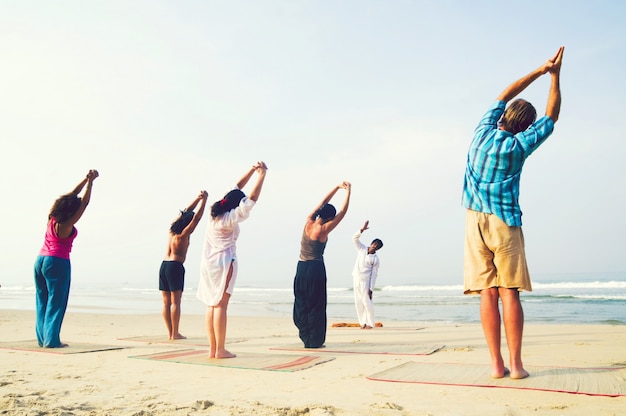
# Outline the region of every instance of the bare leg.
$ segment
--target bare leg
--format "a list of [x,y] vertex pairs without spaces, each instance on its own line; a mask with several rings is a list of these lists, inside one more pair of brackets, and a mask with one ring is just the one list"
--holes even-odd
[[482,326],[484,334],[489,350],[491,362],[491,376],[494,378],[501,378],[505,376],[507,372],[503,360],[501,353],[501,322],[499,308],[499,295],[498,288],[492,287],[481,291],[480,313]]
[[226,289],[229,285],[233,270],[231,263],[222,299],[217,305],[207,307],[206,320],[207,331],[210,347],[210,358],[232,358],[236,356],[225,349],[225,345],[227,321],[227,310],[230,294],[226,293]]
[[214,325],[214,306],[207,306],[206,315],[206,323],[208,339],[210,347],[210,358],[215,358],[216,348],[216,341]]
[[181,306],[182,290],[179,290],[171,292],[171,319],[171,324],[170,339],[185,339],[186,337],[179,333],[179,326],[181,314]]
[[214,322],[216,346],[215,358],[234,358],[236,355],[230,352],[225,349],[226,332],[227,324],[227,308],[230,297],[230,295],[225,292],[219,304],[214,309],[214,317],[213,324]]
[[172,333],[171,310],[171,292],[167,291],[161,291],[163,299],[163,308],[162,313],[168,332],[168,338],[172,340]]
[[510,377],[514,379],[520,379],[528,377],[529,373],[523,368],[523,364],[521,359],[522,339],[523,335],[524,317],[519,295],[519,291],[515,289],[499,288],[499,295],[502,300],[504,324],[505,331],[510,357],[510,362],[511,370]]

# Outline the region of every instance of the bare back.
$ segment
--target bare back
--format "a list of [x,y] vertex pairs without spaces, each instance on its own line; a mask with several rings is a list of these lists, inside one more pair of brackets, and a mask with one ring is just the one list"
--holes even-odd
[[181,263],[184,263],[189,246],[190,242],[190,234],[174,234],[170,232],[168,243],[167,253],[164,260],[169,261],[177,261]]
[[325,230],[321,221],[313,220],[309,219],[305,225],[304,231],[308,238],[312,240],[321,242],[323,243],[327,241],[328,237],[328,232]]

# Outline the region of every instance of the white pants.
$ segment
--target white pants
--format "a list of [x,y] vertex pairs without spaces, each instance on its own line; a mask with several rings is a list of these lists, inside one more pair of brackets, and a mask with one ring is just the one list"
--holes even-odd
[[354,298],[357,315],[360,326],[367,325],[374,328],[374,315],[373,302],[369,295],[369,282],[358,279],[354,279]]

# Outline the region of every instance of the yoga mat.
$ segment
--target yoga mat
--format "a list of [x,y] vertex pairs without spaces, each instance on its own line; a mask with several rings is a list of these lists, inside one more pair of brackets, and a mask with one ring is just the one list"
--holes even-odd
[[[331,324],[331,328],[361,328],[360,324],[356,323],[344,322],[340,322]],[[425,327],[391,327],[388,326],[384,327],[384,331],[393,330],[403,330],[408,331],[425,329]],[[376,328],[383,328],[383,324],[380,322],[376,322],[375,325]],[[373,332],[378,332],[377,330]]]
[[367,354],[413,355],[431,355],[445,346],[440,344],[432,345],[408,344],[375,343],[359,342],[334,342],[326,344],[326,347],[317,349],[307,349],[301,344],[296,344],[285,346],[271,347],[270,350],[281,350],[305,352],[319,352],[342,353]]
[[209,351],[205,350],[187,349],[144,355],[132,356],[128,358],[162,361],[211,366],[248,369],[291,372],[306,369],[335,359],[333,357],[303,356],[280,354],[270,354],[244,353],[238,354],[235,358],[223,359],[215,359],[209,358]]
[[[169,340],[166,336],[160,335],[146,335],[142,336],[136,336],[130,337],[118,338],[118,340],[150,343],[163,344],[173,344],[184,345],[201,346],[208,347],[209,343],[206,336],[200,337],[189,337],[185,339],[175,340]],[[227,339],[225,343],[229,344],[247,341],[247,339],[242,338],[238,339]]]
[[367,377],[368,379],[380,381],[445,385],[503,388],[534,390],[613,397],[626,395],[626,367],[588,368],[564,367],[537,367],[529,366],[525,367],[530,374],[529,378],[518,380],[508,378],[494,379],[490,377],[490,367],[486,365],[439,363],[428,363],[408,362]]
[[[338,322],[340,323],[335,323],[330,326],[333,327],[355,327],[359,328],[362,326],[358,323],[350,322]],[[382,322],[375,322],[374,326],[380,328],[378,327],[383,327],[383,326]]]
[[61,348],[45,348],[39,347],[36,340],[26,340],[24,341],[18,341],[0,342],[0,348],[5,349],[26,351],[50,353],[55,354],[73,354],[94,352],[112,350],[122,349],[127,347],[121,346],[116,346],[100,344],[73,342],[68,342],[69,346]]

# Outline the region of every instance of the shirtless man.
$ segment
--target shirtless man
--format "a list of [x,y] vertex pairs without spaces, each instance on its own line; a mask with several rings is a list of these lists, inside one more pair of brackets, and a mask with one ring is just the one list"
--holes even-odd
[[[184,283],[185,270],[183,265],[190,243],[190,237],[203,216],[208,195],[207,191],[201,191],[200,193],[172,224],[169,233],[167,253],[161,265],[159,275],[159,288],[163,297],[163,315],[168,332],[170,340],[186,338],[179,331],[179,326],[181,311],[180,307]],[[200,202],[197,213],[192,212]]]

